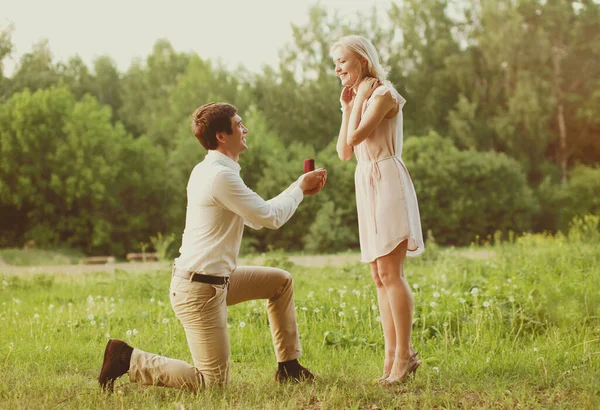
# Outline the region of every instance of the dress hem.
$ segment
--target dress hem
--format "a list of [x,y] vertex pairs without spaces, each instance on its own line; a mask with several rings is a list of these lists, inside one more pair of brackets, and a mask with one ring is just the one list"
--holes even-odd
[[361,256],[361,263],[371,263],[380,257],[385,256],[392,252],[395,248],[403,242],[413,240],[416,246],[416,249],[408,249],[408,243],[407,246],[407,257],[416,257],[420,255],[424,252],[424,246],[419,246],[417,239],[413,236],[409,235],[400,239],[396,241],[390,242],[394,245],[390,249],[384,248],[386,251],[377,255],[371,260],[366,260]]

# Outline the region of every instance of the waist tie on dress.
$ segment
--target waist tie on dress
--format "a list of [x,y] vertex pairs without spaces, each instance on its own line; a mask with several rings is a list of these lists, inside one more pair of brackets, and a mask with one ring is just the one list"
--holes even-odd
[[373,161],[358,161],[358,164],[362,164],[370,166],[369,175],[369,183],[373,190],[373,195],[371,195],[371,200],[373,219],[376,235],[378,231],[377,222],[375,212],[376,208],[377,186],[377,180],[381,179],[381,174],[379,166],[379,162],[387,160],[396,158],[399,160],[401,159],[397,156],[393,155]]

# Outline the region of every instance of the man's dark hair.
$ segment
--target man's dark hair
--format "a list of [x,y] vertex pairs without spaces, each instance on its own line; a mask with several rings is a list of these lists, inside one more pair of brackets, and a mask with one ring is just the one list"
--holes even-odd
[[210,150],[215,150],[218,146],[216,134],[220,132],[225,132],[230,135],[233,131],[231,124],[231,118],[237,113],[237,109],[232,104],[214,102],[203,105],[196,109],[192,116],[192,122],[191,126],[193,133],[205,149]]

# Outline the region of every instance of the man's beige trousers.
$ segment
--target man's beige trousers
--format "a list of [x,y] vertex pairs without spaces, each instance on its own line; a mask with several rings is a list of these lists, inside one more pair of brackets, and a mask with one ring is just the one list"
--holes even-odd
[[179,388],[194,389],[203,388],[212,384],[226,384],[229,379],[229,366],[230,346],[227,325],[227,306],[234,305],[248,300],[267,299],[267,310],[277,361],[282,362],[297,359],[301,354],[293,297],[292,277],[289,273],[280,269],[265,267],[239,267],[231,274],[229,285],[212,285],[193,281],[180,277],[190,275],[174,269],[170,287],[170,299],[174,312],[183,325],[194,365],[181,361],[134,349],[132,354],[129,374],[131,381],[146,385],[155,385]]

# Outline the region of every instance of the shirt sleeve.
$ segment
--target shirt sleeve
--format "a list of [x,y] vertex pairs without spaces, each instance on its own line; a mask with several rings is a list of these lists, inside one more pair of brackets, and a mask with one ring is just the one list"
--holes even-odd
[[278,229],[290,219],[303,199],[304,194],[297,184],[293,184],[275,198],[266,201],[245,185],[240,176],[233,172],[221,171],[215,176],[213,188],[213,198],[218,204],[242,217],[247,225],[255,229],[265,227],[269,229]]

